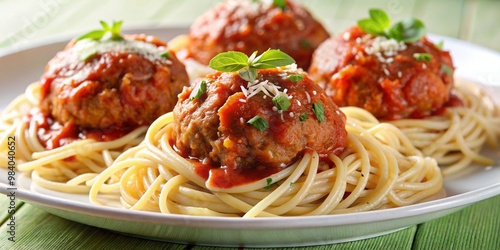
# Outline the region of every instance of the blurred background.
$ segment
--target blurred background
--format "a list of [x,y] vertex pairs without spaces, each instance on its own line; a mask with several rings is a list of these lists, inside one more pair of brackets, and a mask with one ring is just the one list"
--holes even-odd
[[[144,27],[181,26],[188,27],[195,18],[221,0],[164,0],[160,1],[150,0],[90,0],[82,1],[60,0],[0,0],[0,55],[39,43],[70,38],[99,27],[98,21],[124,20],[124,29],[139,29]],[[500,52],[500,0],[294,0],[303,4],[334,34],[339,32],[346,28],[355,24],[358,19],[367,17],[369,8],[376,7],[386,10],[394,21],[409,17],[417,17],[425,22],[429,33],[437,34],[461,39],[496,50]]]

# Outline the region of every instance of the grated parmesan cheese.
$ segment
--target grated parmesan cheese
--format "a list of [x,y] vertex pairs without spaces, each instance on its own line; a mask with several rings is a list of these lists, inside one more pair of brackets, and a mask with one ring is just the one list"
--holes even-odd
[[343,34],[343,38],[345,41],[349,41],[350,40],[350,36],[351,36],[350,32],[346,32]]
[[388,76],[390,75],[390,73],[388,69],[384,67],[383,69],[384,73]]
[[311,103],[311,98],[308,92],[305,92],[307,99],[308,103]]
[[394,60],[393,56],[397,55],[399,51],[404,51],[407,47],[404,42],[399,42],[394,39],[389,39],[383,36],[378,36],[373,39],[371,44],[365,48],[365,52],[369,55],[375,55],[380,62],[385,63],[392,63]]

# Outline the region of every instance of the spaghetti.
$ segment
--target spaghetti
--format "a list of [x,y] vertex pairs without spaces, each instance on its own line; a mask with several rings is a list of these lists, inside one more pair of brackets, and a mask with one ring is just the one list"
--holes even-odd
[[[147,127],[142,126],[119,138],[111,141],[101,142],[91,139],[80,140],[54,149],[48,150],[41,144],[38,135],[38,123],[33,119],[29,120],[24,119],[30,110],[37,107],[39,101],[40,83],[33,83],[26,90],[25,94],[18,96],[1,114],[0,139],[1,145],[7,145],[6,141],[9,136],[15,136],[18,145],[16,155],[18,162],[17,169],[23,172],[32,172],[33,182],[45,188],[68,193],[88,193],[89,188],[84,182],[91,179],[110,165],[118,155],[128,148],[139,144],[142,140]],[[1,152],[7,152],[6,147],[2,146]],[[1,166],[7,166],[6,162],[2,162]],[[3,156],[2,160],[7,159]]]
[[[289,167],[264,179],[230,189],[212,189],[205,185],[205,180],[195,173],[193,163],[177,154],[169,143],[172,130],[173,114],[169,113],[161,117],[152,124],[148,130],[144,143],[125,152],[113,164],[93,180],[90,195],[91,202],[101,204],[98,198],[99,194],[120,191],[120,198],[124,208],[167,213],[212,216],[240,216],[245,217],[313,215],[357,212],[409,205],[430,197],[441,190],[443,181],[440,170],[432,158],[422,156],[405,135],[393,125],[379,122],[367,111],[357,108],[342,108],[347,117],[348,146],[346,151],[339,156],[330,153],[325,159],[319,159],[317,152],[310,151]],[[119,182],[115,182],[117,176],[121,176]]]
[[487,93],[480,88],[471,84],[460,78],[455,78],[454,93],[463,101],[464,106],[446,108],[443,114],[438,116],[432,116],[425,119],[405,119],[389,121],[403,131],[410,139],[415,146],[423,152],[423,154],[434,158],[443,169],[442,171],[444,175],[450,175],[462,171],[473,163],[477,163],[486,166],[495,164],[493,160],[482,155],[480,152],[484,145],[492,147],[497,147],[500,134],[500,110],[497,104],[489,97]]

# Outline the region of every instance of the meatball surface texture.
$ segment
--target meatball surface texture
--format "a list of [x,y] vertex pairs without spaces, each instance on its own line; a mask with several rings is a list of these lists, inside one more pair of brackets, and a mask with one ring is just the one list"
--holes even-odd
[[45,71],[40,80],[42,86],[41,93],[41,109],[46,115],[50,115],[61,124],[71,122],[80,127],[85,128],[108,129],[132,128],[144,125],[148,125],[161,115],[172,110],[183,87],[189,85],[189,80],[184,65],[178,61],[174,53],[168,49],[165,43],[154,37],[143,35],[129,35],[118,41],[97,41],[89,39],[77,41],[73,40],[47,64]]
[[378,118],[383,119],[420,118],[431,115],[449,101],[453,82],[453,63],[449,53],[440,49],[425,37],[415,42],[405,43],[379,36],[369,35],[356,26],[327,40],[320,45],[314,54],[309,72],[312,78],[318,82],[338,106],[356,106],[366,109]]
[[206,65],[217,54],[227,51],[241,51],[249,56],[255,51],[261,53],[269,49],[279,49],[295,59],[300,68],[308,69],[312,54],[319,44],[329,37],[327,30],[302,6],[290,0],[285,1],[287,5],[283,8],[274,5],[273,1],[232,0],[220,2],[195,20],[190,29],[190,50],[194,59]]
[[[346,145],[345,116],[321,88],[304,73],[299,73],[295,70],[289,72],[287,67],[259,70],[256,81],[252,83],[243,80],[237,73],[231,72],[225,73],[217,72],[197,81],[194,86],[188,87],[180,94],[178,103],[174,109],[174,124],[172,136],[176,147],[182,155],[195,158],[207,164],[233,169],[240,168],[285,167],[303,154],[306,149],[314,150],[321,154],[340,153]],[[276,96],[287,99],[289,105],[277,105],[273,100],[277,100]],[[206,84],[206,91],[198,97],[193,97],[202,84]],[[295,74],[295,80],[289,76]],[[260,126],[264,123],[268,126]]]

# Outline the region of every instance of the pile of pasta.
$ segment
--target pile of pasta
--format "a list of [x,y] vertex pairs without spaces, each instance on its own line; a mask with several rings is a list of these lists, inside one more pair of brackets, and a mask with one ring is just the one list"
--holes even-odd
[[402,119],[389,122],[401,130],[424,155],[434,158],[442,168],[443,175],[447,176],[458,173],[462,171],[474,163],[486,166],[494,165],[494,160],[482,155],[480,151],[485,144],[493,148],[497,147],[500,134],[500,108],[489,96],[484,89],[460,78],[455,78],[454,89],[454,94],[458,96],[464,103],[464,107],[459,107],[447,108],[442,116],[433,116],[423,119]]
[[[36,82],[28,86],[25,92],[12,101],[3,111],[0,118],[0,142],[2,155],[7,155],[8,137],[14,135],[16,142],[16,170],[27,173],[31,173],[32,181],[42,187],[66,193],[88,193],[91,187],[84,183],[92,179],[105,169],[113,164],[114,160],[124,151],[129,148],[137,145],[143,140],[147,127],[143,126],[118,139],[105,142],[99,142],[92,139],[79,140],[54,149],[48,150],[40,143],[38,135],[38,126],[35,119],[25,119],[31,110],[39,104],[40,84]],[[0,161],[1,167],[7,167],[7,157],[2,157]]]
[[[169,144],[173,114],[169,113],[161,117],[151,125],[142,144],[126,151],[113,164],[92,181],[90,201],[100,205],[99,195],[119,191],[122,204],[125,208],[136,210],[156,211],[166,213],[213,216],[239,216],[246,217],[316,215],[349,213],[409,205],[439,193],[442,188],[443,179],[439,167],[434,159],[422,155],[401,131],[391,124],[378,122],[370,113],[358,108],[350,107],[341,109],[347,115],[348,148],[340,157],[330,154],[327,160],[320,161],[317,153],[309,152],[291,166],[265,179],[227,190],[211,190],[207,189],[202,178],[194,173],[192,163],[178,155]],[[113,182],[120,177],[120,182]]]
[[173,115],[169,113],[160,118],[150,127],[143,143],[127,151],[119,157],[113,166],[107,169],[91,182],[90,202],[101,204],[99,197],[108,193],[119,192],[121,203],[125,208],[166,213],[212,216],[238,216],[247,217],[316,215],[350,213],[410,205],[444,195],[443,184],[443,175],[451,175],[461,171],[475,163],[488,166],[493,165],[495,161],[480,154],[483,146],[496,147],[500,136],[500,114],[498,106],[483,89],[457,77],[453,92],[465,103],[462,107],[447,108],[443,115],[419,119],[406,119],[382,123],[365,110],[354,107],[341,108],[347,118],[348,146],[345,152],[338,157],[332,154],[328,156],[326,161],[313,152],[306,153],[302,159],[277,174],[253,183],[226,190],[211,190],[206,187],[205,180],[195,174],[194,167],[190,161],[179,156],[169,144]]

